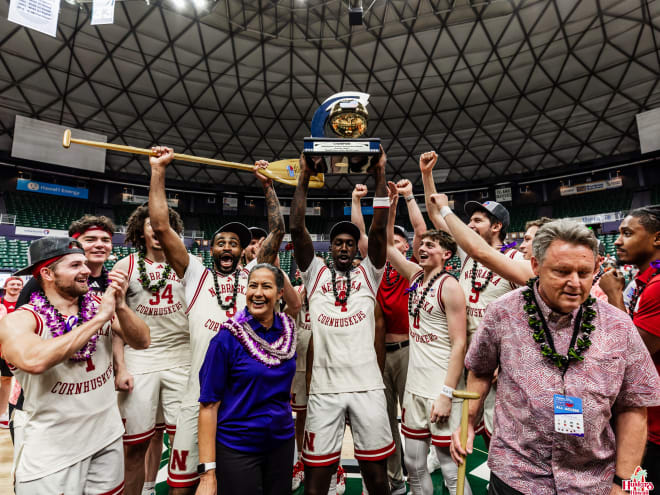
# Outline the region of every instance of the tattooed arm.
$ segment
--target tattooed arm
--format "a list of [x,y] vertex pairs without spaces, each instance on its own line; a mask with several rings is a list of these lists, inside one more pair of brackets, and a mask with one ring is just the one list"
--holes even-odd
[[[368,252],[369,258],[374,266],[378,269],[385,265],[387,252],[387,230],[388,208],[374,208],[373,219],[369,232],[368,245]],[[388,196],[385,175],[386,155],[381,146],[381,154],[376,161],[374,174],[376,180],[375,197],[387,198]]]
[[301,172],[295,192],[292,204],[290,219],[290,231],[294,248],[294,256],[297,264],[301,271],[306,271],[313,260],[315,254],[314,247],[311,237],[305,226],[305,218],[307,194],[310,178],[313,172],[308,165],[305,157],[301,154],[300,163],[300,168]]
[[264,169],[268,167],[268,162],[263,160],[256,162],[254,170],[256,177],[260,180],[263,185],[266,203],[269,231],[268,235],[261,245],[257,254],[257,259],[259,263],[267,263],[274,264],[278,254],[279,249],[285,233],[285,227],[283,215],[281,213],[279,201],[273,186],[273,181],[260,173],[258,169]]

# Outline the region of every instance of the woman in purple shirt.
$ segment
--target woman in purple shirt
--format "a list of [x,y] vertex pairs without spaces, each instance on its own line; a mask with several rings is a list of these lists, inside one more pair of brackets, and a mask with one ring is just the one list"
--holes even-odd
[[200,374],[199,455],[200,483],[196,493],[206,495],[218,493],[229,495],[278,495],[291,492],[291,468],[294,451],[294,427],[290,402],[290,390],[295,371],[296,332],[293,320],[283,313],[275,313],[276,304],[283,294],[284,276],[280,270],[269,264],[257,264],[249,274],[246,296],[246,307],[223,325],[216,336],[211,340]]

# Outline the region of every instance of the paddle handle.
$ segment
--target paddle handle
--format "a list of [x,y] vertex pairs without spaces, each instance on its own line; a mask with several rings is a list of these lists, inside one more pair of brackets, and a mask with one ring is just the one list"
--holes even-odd
[[[464,391],[456,391],[455,389],[452,396],[463,399],[461,411],[461,429],[460,440],[462,449],[465,450],[467,443],[469,412],[469,400],[475,400],[480,398],[480,394]],[[456,495],[464,495],[467,460],[467,455],[465,461],[458,467],[457,480],[457,486]]]

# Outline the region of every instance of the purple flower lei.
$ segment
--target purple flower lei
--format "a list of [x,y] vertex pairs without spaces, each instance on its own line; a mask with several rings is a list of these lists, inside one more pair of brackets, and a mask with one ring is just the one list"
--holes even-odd
[[[46,325],[50,331],[53,338],[56,338],[69,332],[74,328],[92,319],[96,314],[97,308],[93,301],[93,296],[91,292],[86,293],[79,301],[79,316],[71,316],[66,319],[59,312],[49,301],[42,291],[32,292],[30,303],[36,312],[44,318]],[[96,343],[98,339],[98,334],[94,334],[87,343],[70,358],[71,361],[84,361],[90,358],[94,353],[96,349]]]
[[241,318],[242,314],[237,315],[237,319],[231,319],[224,323],[221,328],[230,331],[234,337],[238,340],[247,353],[255,359],[268,367],[275,367],[281,365],[283,361],[290,359],[294,356],[296,349],[297,334],[293,320],[286,313],[275,313],[280,317],[284,327],[282,335],[273,343],[269,343],[257,335],[245,319]]

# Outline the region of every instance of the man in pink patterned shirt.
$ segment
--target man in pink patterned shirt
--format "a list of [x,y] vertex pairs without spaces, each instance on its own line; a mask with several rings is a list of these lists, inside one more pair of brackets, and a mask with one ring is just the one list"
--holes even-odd
[[[589,297],[594,273],[597,269],[597,242],[592,232],[580,223],[560,219],[539,228],[534,240],[532,266],[538,280],[529,287],[520,288],[491,303],[466,355],[465,364],[469,372],[467,389],[486,396],[495,370],[499,367],[494,426],[488,461],[491,472],[489,495],[605,495],[624,494],[619,481],[629,479],[642,459],[646,437],[646,407],[660,404],[660,378],[642,341],[627,315],[613,306]],[[452,455],[459,464],[472,449],[474,423],[482,401],[471,401],[467,449],[461,449],[458,430],[452,437]],[[568,425],[564,418],[568,418],[575,423]]]

